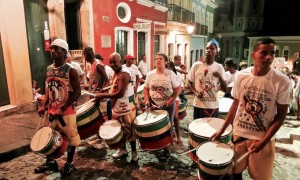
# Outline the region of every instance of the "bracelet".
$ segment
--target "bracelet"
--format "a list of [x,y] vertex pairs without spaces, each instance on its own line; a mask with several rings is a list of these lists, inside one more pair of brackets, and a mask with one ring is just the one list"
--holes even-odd
[[65,111],[67,108],[64,104],[60,109],[63,111]]

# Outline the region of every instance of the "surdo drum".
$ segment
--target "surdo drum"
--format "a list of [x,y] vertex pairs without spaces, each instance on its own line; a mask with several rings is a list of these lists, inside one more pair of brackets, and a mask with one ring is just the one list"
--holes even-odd
[[123,131],[120,122],[117,120],[111,120],[107,121],[100,127],[99,132],[99,136],[106,144],[110,149],[115,149],[120,148],[124,145],[126,141],[124,136],[123,135]]
[[226,176],[231,169],[234,156],[234,152],[227,144],[215,141],[211,142],[206,142],[200,145],[197,149],[196,154],[199,160],[199,163],[198,163],[200,175],[203,179],[207,180],[222,179],[229,179]]
[[228,98],[224,97],[220,97],[219,100],[219,113],[222,118],[225,119],[233,102],[233,99]]
[[[224,122],[224,120],[219,118],[214,118],[211,117],[207,118],[201,118],[194,120],[188,125],[189,137],[189,149],[191,150],[196,148],[202,143],[208,141],[211,136],[216,132],[221,129],[222,126]],[[221,136],[218,140],[219,141],[227,144],[227,143],[231,142],[232,134],[232,125],[229,125]],[[198,158],[196,155],[196,151],[193,151],[189,153],[190,158],[196,163],[198,163]]]
[[185,119],[183,118],[187,115],[186,110],[187,109],[186,102],[182,102],[180,101],[178,113],[178,119]]
[[99,128],[104,122],[103,116],[102,115],[98,107],[95,102],[91,102],[91,101],[82,105],[77,109],[76,116],[76,120],[77,124],[78,132],[82,140],[90,137],[98,133],[99,129]]
[[33,152],[41,154],[46,156],[50,158],[56,159],[62,156],[66,150],[67,148],[68,143],[67,139],[62,136],[59,132],[55,130],[50,127],[42,127],[35,133],[31,141],[30,146],[30,147]]
[[136,129],[136,133],[139,139],[140,144],[142,149],[149,151],[159,150],[164,148],[168,146],[172,143],[173,139],[173,137],[171,131],[171,124],[169,119],[168,112],[163,110],[154,110],[156,111],[145,112],[138,116],[134,122]]

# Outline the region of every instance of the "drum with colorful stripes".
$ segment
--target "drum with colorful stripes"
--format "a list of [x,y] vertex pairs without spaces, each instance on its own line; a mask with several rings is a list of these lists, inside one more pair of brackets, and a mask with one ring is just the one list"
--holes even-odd
[[78,132],[82,140],[90,137],[98,133],[99,129],[99,128],[104,122],[103,116],[102,115],[98,107],[95,102],[91,102],[91,101],[82,105],[78,108],[76,113],[76,117]]
[[140,106],[144,104],[145,103],[144,96],[144,86],[146,85],[143,84],[141,85],[137,88],[137,93],[138,101],[140,105]]
[[213,142],[206,142],[200,145],[197,149],[196,153],[199,160],[198,167],[199,165],[199,173],[202,179],[228,179],[228,176],[226,176],[231,170],[233,160],[234,156],[234,150],[230,148],[227,144],[215,141],[211,141]]
[[187,108],[185,100],[184,102],[182,102],[180,101],[178,113],[178,119],[185,119],[183,118],[187,115],[186,110]]
[[106,121],[100,128],[99,131],[99,135],[110,149],[115,149],[120,148],[125,144],[126,140],[124,139],[123,132],[120,122],[117,120],[108,120],[110,121]]
[[33,152],[45,155],[50,158],[56,159],[62,156],[63,155],[67,148],[68,143],[67,139],[62,136],[59,132],[55,130],[50,127],[42,127],[35,133],[31,141],[30,146],[30,147]]
[[163,110],[157,110],[153,111],[145,112],[138,116],[134,122],[134,123],[136,127],[136,133],[139,139],[140,144],[142,149],[149,151],[158,150],[162,149],[168,146],[172,143],[173,139],[171,124],[169,119],[168,112]]
[[[216,132],[221,129],[222,125],[223,125],[224,121],[223,119],[210,117],[208,118],[201,118],[194,120],[188,125],[189,137],[189,149],[191,150],[196,148],[202,143],[208,141],[211,136]],[[233,131],[232,125],[229,125],[219,139],[218,139],[220,142],[227,143],[231,142],[232,134],[232,129]],[[198,163],[198,158],[196,155],[196,151],[193,151],[189,153],[190,158],[196,163]]]

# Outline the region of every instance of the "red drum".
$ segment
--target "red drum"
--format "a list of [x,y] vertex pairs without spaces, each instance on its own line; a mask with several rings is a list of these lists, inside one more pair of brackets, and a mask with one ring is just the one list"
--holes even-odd
[[[189,149],[191,150],[196,148],[202,143],[208,141],[211,136],[216,132],[221,129],[222,126],[224,122],[224,120],[219,118],[214,118],[208,117],[210,118],[200,118],[193,121],[188,125],[189,137]],[[224,143],[229,143],[231,142],[232,134],[232,129],[233,131],[232,125],[229,125],[219,139],[219,141],[220,141]],[[189,153],[190,158],[196,163],[198,163],[198,158],[196,155],[196,151],[193,151]]]
[[134,122],[136,127],[136,133],[139,139],[140,144],[142,149],[150,151],[163,149],[164,148],[168,146],[173,142],[173,138],[171,124],[169,119],[168,112],[163,110],[154,110],[156,111],[145,112],[138,116]]
[[126,140],[124,136],[123,137],[123,132],[122,127],[119,121],[117,120],[111,120],[107,121],[100,127],[99,132],[99,137],[103,139],[103,140],[110,149],[116,149],[120,148],[125,145]]
[[102,115],[97,105],[93,102],[90,102],[90,101],[80,106],[77,110],[76,115],[76,119],[78,130],[79,136],[80,134],[81,139],[85,139],[90,137],[98,133],[99,129],[99,128],[104,122],[103,116]]
[[41,154],[51,158],[56,159],[62,156],[66,150],[67,148],[68,143],[67,139],[62,136],[59,132],[55,130],[50,127],[43,127],[37,131],[34,135],[31,141],[30,147],[33,152]]

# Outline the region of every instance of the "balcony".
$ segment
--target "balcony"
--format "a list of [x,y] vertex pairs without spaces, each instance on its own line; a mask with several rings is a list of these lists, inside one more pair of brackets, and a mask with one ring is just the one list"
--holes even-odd
[[205,25],[203,25],[199,23],[194,23],[195,25],[194,33],[192,34],[198,35],[202,35],[207,36],[208,34],[208,27]]
[[149,0],[157,4],[167,7],[168,3],[167,0]]
[[173,21],[186,24],[194,23],[195,21],[195,13],[192,12],[177,5],[173,4],[168,4],[168,21]]

